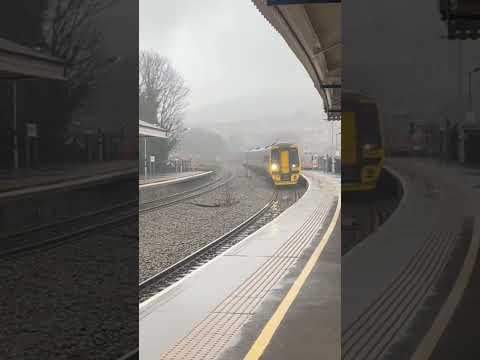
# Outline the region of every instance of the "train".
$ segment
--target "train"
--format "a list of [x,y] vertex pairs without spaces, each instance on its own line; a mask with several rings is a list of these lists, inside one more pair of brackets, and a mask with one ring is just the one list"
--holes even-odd
[[279,142],[271,145],[252,149],[246,152],[245,157],[245,166],[253,170],[264,174],[268,176],[276,186],[281,186],[296,185],[300,179],[302,166],[300,161],[299,148],[296,144],[285,142]]
[[341,173],[342,192],[354,192],[369,191],[375,189],[379,180],[384,162],[385,155],[384,144],[383,125],[380,110],[375,100],[367,96],[352,92],[344,92],[342,95],[342,121]]
[[302,158],[302,168],[305,169],[319,169],[320,165],[320,155],[315,153],[308,152],[304,152]]

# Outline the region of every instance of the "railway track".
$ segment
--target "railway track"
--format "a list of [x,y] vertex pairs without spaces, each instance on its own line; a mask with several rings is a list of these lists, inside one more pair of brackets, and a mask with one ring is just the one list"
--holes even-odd
[[172,194],[162,198],[143,202],[139,206],[139,212],[140,214],[155,210],[176,204],[199,196],[208,193],[217,189],[229,183],[234,179],[233,175],[228,174],[226,177],[221,177],[216,179],[211,182],[202,185],[188,190],[183,192]]
[[369,235],[377,230],[391,215],[396,209],[403,195],[402,194],[398,182],[391,174],[384,170],[378,184],[377,188],[371,191],[355,193],[348,193],[342,196],[342,255],[344,255],[362,241]]
[[346,254],[370,234],[374,232],[386,221],[396,208],[398,204],[398,200],[393,196],[389,194],[378,194],[367,199],[346,199],[342,201],[342,255]]
[[24,255],[33,251],[56,246],[74,238],[81,237],[105,228],[119,224],[123,224],[127,221],[136,219],[138,215],[138,200],[133,200],[119,204],[50,223],[32,227],[0,237],[0,258]]
[[[195,269],[211,260],[248,236],[275,218],[289,206],[296,201],[302,196],[304,191],[296,189],[292,190],[280,190],[276,189],[271,199],[264,207],[233,229],[181,260],[144,281],[139,284],[139,302],[142,302],[176,282],[188,274]],[[290,200],[287,204],[285,201],[285,194]]]
[[139,358],[139,348],[137,348],[130,351],[119,358],[116,360],[138,360]]

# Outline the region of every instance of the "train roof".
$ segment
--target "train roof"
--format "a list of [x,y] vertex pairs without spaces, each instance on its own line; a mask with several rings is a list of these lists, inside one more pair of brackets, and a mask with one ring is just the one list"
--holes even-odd
[[270,147],[275,146],[296,146],[298,145],[288,142],[276,142],[272,144],[271,143]]
[[247,151],[249,152],[260,151],[264,151],[269,149],[275,146],[297,146],[296,144],[288,142],[276,142],[274,143],[266,146],[260,147],[256,147],[249,150]]

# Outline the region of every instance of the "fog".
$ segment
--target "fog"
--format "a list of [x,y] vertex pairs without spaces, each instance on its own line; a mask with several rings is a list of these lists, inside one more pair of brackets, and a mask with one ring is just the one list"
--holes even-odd
[[[480,46],[478,41],[467,40],[462,42],[462,55],[461,94],[459,95],[457,52],[458,42],[442,39],[446,34],[446,25],[441,22],[436,0],[419,1],[411,0],[396,2],[378,0],[356,1],[350,0],[343,7],[344,49],[344,68],[343,77],[344,87],[364,92],[377,98],[384,113],[387,125],[393,128],[406,127],[405,121],[392,121],[391,116],[397,114],[406,114],[414,121],[437,122],[444,121],[446,114],[453,122],[464,116],[467,87],[467,72],[480,64]],[[476,75],[473,82],[474,100],[480,97],[480,76]],[[480,109],[476,100],[477,114]]]
[[235,149],[242,150],[252,146],[268,144],[275,140],[298,141],[306,150],[324,152],[331,146],[331,125],[326,121],[322,101],[310,78],[299,61],[282,38],[249,0],[210,0],[204,1],[188,0],[177,2],[142,0],[140,4],[140,30],[139,39],[140,49],[154,50],[169,58],[172,64],[183,77],[191,91],[189,98],[190,105],[184,120],[187,127],[209,129],[218,133]]

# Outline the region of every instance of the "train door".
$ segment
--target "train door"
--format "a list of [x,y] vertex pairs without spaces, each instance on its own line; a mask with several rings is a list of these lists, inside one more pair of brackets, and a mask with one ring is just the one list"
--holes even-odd
[[287,148],[286,150],[282,150],[280,154],[281,155],[280,159],[281,171],[282,174],[288,174],[290,171],[289,152],[289,151]]

